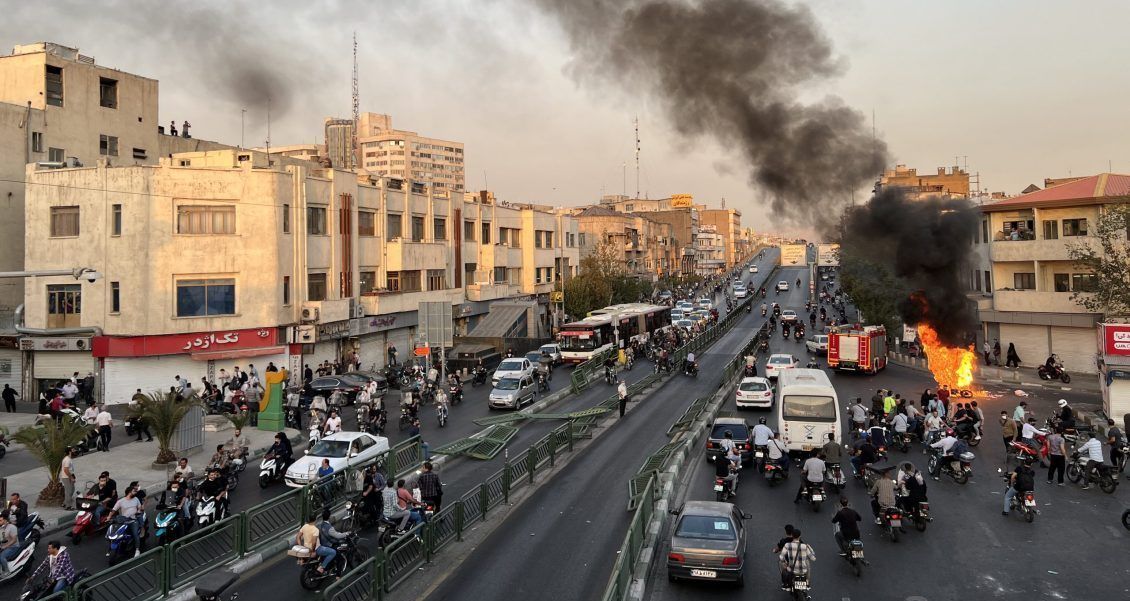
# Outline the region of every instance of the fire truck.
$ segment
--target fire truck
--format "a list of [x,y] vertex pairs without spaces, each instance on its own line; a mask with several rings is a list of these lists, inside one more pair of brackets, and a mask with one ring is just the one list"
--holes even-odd
[[886,332],[884,326],[862,326],[858,324],[848,324],[834,327],[829,330],[827,361],[829,367],[838,370],[874,374],[886,367],[887,361],[887,345]]

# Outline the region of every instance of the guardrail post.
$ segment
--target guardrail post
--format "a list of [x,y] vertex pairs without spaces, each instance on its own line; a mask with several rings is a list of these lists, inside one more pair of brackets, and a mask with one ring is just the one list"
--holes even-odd
[[398,472],[396,453],[391,450],[386,451],[386,471],[388,479],[395,479],[395,476]]
[[567,422],[567,427],[568,451],[572,453],[574,444],[573,439],[573,432],[574,420],[570,418]]
[[455,512],[455,517],[456,539],[461,542],[463,539],[463,531],[465,519],[465,509],[463,500],[456,501]]
[[550,456],[550,463],[551,467],[555,467],[555,459],[557,444],[557,435],[555,429],[551,434],[548,443],[548,448]]
[[485,520],[487,514],[488,508],[488,493],[485,481],[484,483],[480,483],[479,498],[481,514]]
[[423,539],[425,562],[430,564],[434,553],[435,534],[433,522],[425,522],[423,529]]
[[510,461],[508,460],[504,463],[503,472],[503,490],[504,502],[508,504],[509,502],[509,494],[512,482],[512,470]]
[[528,476],[528,480],[531,485],[534,481],[534,472],[536,467],[537,455],[536,447],[532,446],[527,449],[526,457]]

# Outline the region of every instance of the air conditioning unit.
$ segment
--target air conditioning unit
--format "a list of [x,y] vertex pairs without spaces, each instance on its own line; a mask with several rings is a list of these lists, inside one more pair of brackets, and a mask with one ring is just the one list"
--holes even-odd
[[365,310],[364,306],[359,299],[352,299],[351,312],[351,317],[356,318],[361,318],[365,317]]
[[301,321],[307,323],[317,322],[319,318],[319,307],[316,305],[304,305],[301,310]]

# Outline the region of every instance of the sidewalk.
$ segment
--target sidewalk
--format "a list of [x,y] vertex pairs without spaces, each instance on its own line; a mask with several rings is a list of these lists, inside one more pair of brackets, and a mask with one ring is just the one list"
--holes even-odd
[[[129,483],[136,480],[150,494],[164,490],[173,465],[154,466],[153,461],[158,454],[157,442],[135,442],[133,438],[124,436],[124,430],[115,429],[110,450],[106,452],[94,452],[75,458],[76,491],[85,491],[102,471],[108,471],[116,481],[120,494]],[[71,524],[76,513],[57,506],[42,506],[37,503],[38,493],[48,484],[47,468],[39,467],[6,476],[8,493],[19,492],[32,511],[38,511],[48,531],[62,524]],[[226,427],[215,432],[206,427],[203,446],[188,456],[190,464],[198,475],[217,445],[226,443],[232,435],[230,423],[224,420]],[[247,427],[242,434],[250,440],[251,457],[262,454],[273,444],[275,433]],[[22,416],[34,421],[34,414],[0,414],[6,417],[1,422],[13,430],[9,423],[16,420],[15,416]],[[286,433],[292,442],[299,440],[299,432],[287,428]]]
[[[1030,367],[1011,368],[1000,366],[987,366],[980,362],[975,366],[975,381],[994,383],[1020,387],[1039,387],[1060,390],[1096,393],[1100,392],[1098,376],[1091,374],[1077,374],[1072,376],[1071,384],[1065,384],[1058,380],[1051,381],[1039,379],[1036,368]],[[929,371],[925,357],[912,357],[908,355],[899,353],[889,353],[888,357],[894,363],[920,370]]]

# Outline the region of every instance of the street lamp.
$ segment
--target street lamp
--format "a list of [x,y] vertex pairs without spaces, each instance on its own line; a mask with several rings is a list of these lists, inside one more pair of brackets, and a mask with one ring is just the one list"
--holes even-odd
[[89,283],[93,283],[104,276],[94,268],[86,267],[77,267],[72,269],[46,270],[19,271],[11,272],[0,272],[0,278],[19,278],[38,277],[61,276],[70,276],[77,280],[86,279]]

